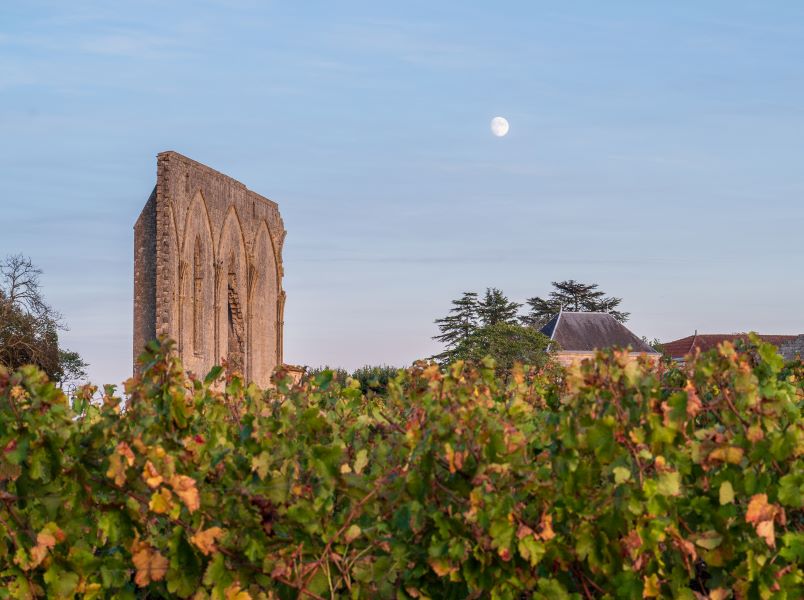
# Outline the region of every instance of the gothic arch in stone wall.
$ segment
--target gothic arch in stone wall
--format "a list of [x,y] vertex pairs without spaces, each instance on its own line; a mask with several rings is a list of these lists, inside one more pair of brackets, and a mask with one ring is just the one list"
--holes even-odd
[[271,373],[280,360],[277,341],[280,337],[280,320],[278,316],[278,309],[280,280],[273,241],[267,223],[263,220],[258,227],[252,247],[252,260],[253,270],[249,301],[252,311],[250,343],[253,365],[262,365],[261,369],[254,369],[253,378],[259,385],[269,385]]
[[214,298],[215,294],[214,277],[215,247],[204,195],[199,191],[195,195],[189,205],[186,212],[180,259],[178,267],[179,288],[179,350],[184,358],[185,366],[195,372],[202,372],[205,366],[204,357],[214,355],[215,348],[214,327]]
[[247,342],[248,338],[248,325],[250,317],[247,300],[248,263],[245,240],[237,210],[234,206],[229,206],[219,236],[216,270],[217,275],[217,301],[216,305],[218,340],[218,356],[227,358],[231,368],[239,371],[247,376],[248,356]]

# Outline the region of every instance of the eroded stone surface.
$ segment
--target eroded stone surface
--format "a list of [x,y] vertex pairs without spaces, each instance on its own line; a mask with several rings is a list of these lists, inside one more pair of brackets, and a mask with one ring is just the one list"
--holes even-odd
[[157,155],[157,184],[135,225],[134,314],[134,361],[149,340],[162,335],[174,339],[186,369],[202,375],[225,358],[248,379],[265,387],[274,368],[282,362],[282,336],[285,293],[282,289],[282,246],[286,232],[276,203],[247,189],[242,183],[170,150]]

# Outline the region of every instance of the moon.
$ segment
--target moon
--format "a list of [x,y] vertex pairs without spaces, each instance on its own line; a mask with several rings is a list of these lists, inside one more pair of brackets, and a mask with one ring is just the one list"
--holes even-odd
[[500,116],[496,116],[491,120],[490,127],[492,132],[494,136],[499,137],[503,137],[508,133],[509,129],[509,123],[505,118]]

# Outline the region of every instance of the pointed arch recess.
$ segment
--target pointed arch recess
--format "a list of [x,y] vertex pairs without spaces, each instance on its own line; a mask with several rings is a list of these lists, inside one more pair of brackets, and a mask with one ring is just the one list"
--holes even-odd
[[251,347],[252,363],[255,367],[251,378],[260,385],[265,386],[269,384],[271,375],[279,360],[277,349],[277,341],[280,335],[279,296],[280,289],[279,268],[276,258],[275,248],[268,224],[263,220],[258,227],[254,238],[253,249],[254,279],[250,301],[252,313]]
[[217,310],[218,344],[218,356],[226,356],[231,368],[238,370],[248,378],[249,353],[248,346],[250,313],[247,300],[248,266],[245,238],[243,233],[239,216],[235,207],[231,206],[227,211],[218,238],[219,275],[217,283],[218,306]]
[[181,260],[178,266],[179,296],[179,347],[185,361],[185,368],[203,376],[213,363],[206,357],[214,357],[214,273],[215,249],[208,211],[203,194],[198,190],[185,212],[184,229],[181,245]]

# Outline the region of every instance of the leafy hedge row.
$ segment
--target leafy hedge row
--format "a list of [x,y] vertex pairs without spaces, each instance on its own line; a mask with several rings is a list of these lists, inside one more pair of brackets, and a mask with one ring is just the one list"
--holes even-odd
[[0,597],[47,597],[351,598],[802,598],[804,454],[804,367],[784,364],[773,347],[759,343],[741,353],[728,344],[678,370],[629,362],[622,353],[604,354],[563,376],[516,369],[503,381],[492,365],[417,366],[396,376],[383,396],[364,397],[355,381],[342,386],[326,371],[296,387],[281,377],[275,390],[262,391],[214,370],[204,381],[188,381],[168,345],[154,344],[144,357],[145,373],[127,384],[127,405],[108,387],[101,403],[91,403],[91,388],[70,401],[34,367],[0,374]]

